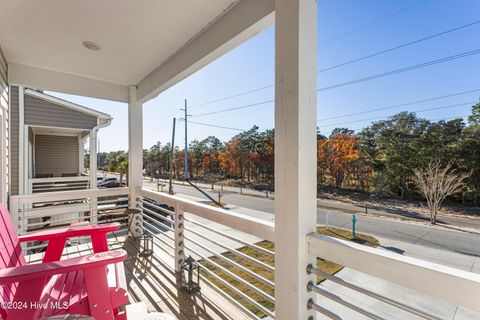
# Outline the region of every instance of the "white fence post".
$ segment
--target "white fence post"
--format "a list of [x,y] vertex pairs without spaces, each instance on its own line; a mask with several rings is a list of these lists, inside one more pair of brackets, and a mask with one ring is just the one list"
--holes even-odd
[[174,229],[175,233],[174,240],[175,238],[175,270],[177,273],[177,275],[180,275],[182,265],[185,259],[184,236],[184,225],[185,221],[184,216],[184,211],[177,205],[175,208],[175,225]]
[[130,227],[128,234],[136,238],[143,234],[143,205],[142,201],[136,200],[142,198],[137,189],[133,188],[129,188],[129,207],[131,207],[131,203],[135,203],[136,208],[141,212],[128,216],[128,224]]

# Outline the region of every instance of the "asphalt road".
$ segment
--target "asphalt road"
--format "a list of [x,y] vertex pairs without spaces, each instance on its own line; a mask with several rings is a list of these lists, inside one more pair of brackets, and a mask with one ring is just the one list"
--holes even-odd
[[[480,233],[459,231],[446,228],[392,220],[383,218],[362,215],[358,216],[357,227],[357,231],[373,235],[379,237],[444,250],[475,256],[480,256]],[[221,200],[225,203],[232,205],[262,211],[274,215],[274,201],[260,198],[235,194],[224,194]],[[326,223],[328,213],[328,224],[332,226],[346,228],[351,228],[351,223],[352,215],[347,213],[317,209],[317,220],[321,225]],[[204,197],[201,193],[190,186],[174,185],[174,192],[199,197]],[[144,184],[146,188],[156,189],[155,182],[144,181]],[[219,193],[203,189],[214,198]],[[395,251],[396,248],[389,248]]]

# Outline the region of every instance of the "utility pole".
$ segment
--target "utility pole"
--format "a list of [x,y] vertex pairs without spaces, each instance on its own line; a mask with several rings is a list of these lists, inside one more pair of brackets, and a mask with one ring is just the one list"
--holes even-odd
[[187,99],[185,99],[184,102],[184,108],[179,110],[185,111],[184,112],[184,116],[183,120],[185,121],[185,137],[184,156],[184,179],[187,180],[188,180],[188,142],[187,119],[189,115],[188,116],[187,109]]
[[169,194],[173,195],[173,164],[174,150],[175,138],[175,134],[176,118],[173,118],[173,126],[172,135],[171,150],[169,162]]

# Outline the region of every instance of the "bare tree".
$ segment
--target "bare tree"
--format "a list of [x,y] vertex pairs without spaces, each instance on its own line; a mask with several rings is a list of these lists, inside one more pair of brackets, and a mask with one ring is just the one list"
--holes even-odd
[[440,209],[445,198],[459,191],[465,187],[465,179],[469,177],[469,174],[459,173],[455,170],[451,169],[452,165],[451,163],[442,168],[440,161],[431,161],[425,169],[414,169],[414,182],[427,201],[430,213],[430,220],[431,224],[436,224],[437,217],[437,213]]

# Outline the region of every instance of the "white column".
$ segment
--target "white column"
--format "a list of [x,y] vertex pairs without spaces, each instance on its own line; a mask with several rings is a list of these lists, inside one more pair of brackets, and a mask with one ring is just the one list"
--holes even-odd
[[84,171],[84,141],[82,137],[82,133],[78,134],[78,147],[79,161],[78,165],[79,175],[81,176]]
[[97,134],[97,130],[96,128],[90,131],[89,144],[90,162],[89,166],[90,188],[92,189],[96,189],[97,187]]
[[128,184],[131,189],[130,207],[135,209],[136,205],[135,189],[142,188],[143,184],[143,126],[142,103],[138,102],[137,97],[137,86],[129,86],[129,92],[128,117],[129,123],[128,128],[129,132],[128,173]]
[[[97,173],[97,128],[95,128],[90,131],[89,140],[89,171],[90,185],[90,189],[97,189],[97,179],[96,181]],[[96,196],[90,197],[91,209],[91,213],[92,217],[91,222],[95,223],[98,221],[97,216],[98,211],[97,210],[97,200],[98,200]]]
[[316,69],[316,50],[317,6],[315,0],[275,0],[275,7],[275,54],[276,58],[275,67],[275,201],[275,278],[276,320],[308,319],[308,315],[315,316],[313,312],[307,310],[307,303],[312,294],[307,292],[307,283],[313,277],[306,275],[306,266],[315,260],[308,255],[306,235],[315,231],[316,221]]
[[19,143],[18,150],[19,154],[18,159],[19,163],[18,164],[18,194],[25,194],[25,184],[24,167],[26,158],[24,152],[25,139],[24,124],[24,87],[18,87],[19,109],[19,121],[18,125]]

